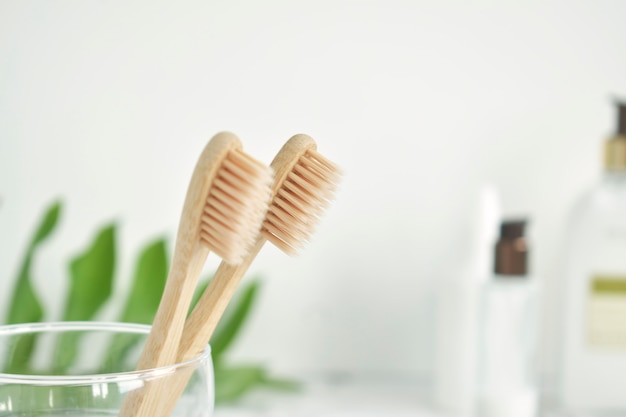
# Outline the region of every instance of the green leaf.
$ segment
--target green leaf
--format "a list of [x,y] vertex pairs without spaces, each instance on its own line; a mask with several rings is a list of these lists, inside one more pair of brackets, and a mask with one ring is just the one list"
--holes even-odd
[[[42,219],[39,224],[27,249],[20,267],[18,276],[7,313],[6,323],[11,324],[37,322],[41,321],[44,315],[43,306],[32,285],[31,266],[36,249],[51,235],[57,225],[61,210],[61,203],[57,200],[47,208]],[[18,372],[27,367],[34,348],[36,339],[34,335],[22,335],[10,354],[10,359],[6,362],[8,366],[5,372]]]
[[100,308],[110,296],[112,291],[115,262],[115,241],[116,225],[112,224],[101,229],[90,247],[83,253],[75,257],[70,264],[71,282],[65,310],[63,317],[63,321],[88,320],[92,319]]
[[[135,270],[133,282],[119,321],[125,322],[148,324],[152,323],[160,302],[168,274],[168,257],[165,239],[161,238],[146,245],[140,253]],[[128,353],[142,338],[135,335],[129,334],[118,334],[112,340],[105,359],[104,370],[119,370],[123,365]]]
[[266,370],[259,366],[241,366],[225,367],[217,366],[214,371],[215,373],[215,389],[216,403],[232,402],[236,400],[256,386],[260,385],[266,378]]
[[234,299],[226,310],[224,315],[220,321],[210,341],[211,350],[214,361],[218,362],[223,354],[228,348],[237,336],[249,314],[257,296],[260,286],[260,281],[256,279],[245,287],[241,289],[240,295]]
[[161,299],[168,273],[168,264],[166,244],[165,239],[159,239],[145,246],[139,257],[136,267],[132,286],[127,299],[121,318],[121,322],[126,322],[147,324],[152,323]]
[[276,390],[294,392],[299,391],[303,388],[301,382],[288,379],[280,378],[276,378],[267,376],[263,379],[262,384],[263,386],[269,388]]
[[32,248],[42,242],[47,238],[48,238],[57,225],[59,216],[61,211],[61,201],[56,201],[47,209],[43,219],[38,228],[35,234],[31,247]]
[[5,360],[6,365],[4,371],[5,373],[20,374],[25,374],[30,367],[29,363],[36,344],[36,337],[32,334],[24,334],[18,336],[14,346],[7,352],[7,356]]
[[[112,291],[115,262],[115,237],[116,227],[114,223],[101,229],[88,249],[74,258],[70,263],[70,286],[63,316],[63,321],[74,321],[91,320],[110,296]],[[58,339],[55,360],[57,371],[64,371],[73,363],[76,357],[80,334],[67,333]]]
[[28,246],[22,263],[13,294],[11,298],[12,302],[9,307],[6,322],[10,324],[34,322],[40,321],[43,316],[43,308],[32,286],[31,273],[31,264],[36,249],[52,232],[57,224],[61,209],[61,202],[54,202],[46,211],[31,241]]
[[268,372],[264,367],[256,365],[249,365],[225,366],[217,363],[214,370],[215,376],[215,387],[216,403],[234,402],[250,391],[256,388],[265,388],[287,392],[295,392],[301,390],[301,384],[295,381],[286,379],[277,379],[269,376]]

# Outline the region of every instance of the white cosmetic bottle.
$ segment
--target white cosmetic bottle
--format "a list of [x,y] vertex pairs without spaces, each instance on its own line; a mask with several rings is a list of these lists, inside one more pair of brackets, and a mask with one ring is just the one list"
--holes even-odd
[[460,266],[460,270],[456,270],[439,283],[436,316],[434,398],[438,411],[453,415],[468,416],[472,414],[475,402],[477,377],[476,370],[479,301],[483,283],[487,280],[493,265],[493,245],[497,238],[501,211],[498,193],[494,186],[487,184],[481,187],[471,220],[471,238],[468,256]]
[[607,140],[605,148],[604,174],[599,182],[585,194],[575,207],[570,218],[568,244],[562,285],[565,304],[561,352],[562,362],[560,377],[559,398],[562,410],[594,416],[605,415],[626,415],[626,104],[618,104],[618,126],[616,135]]
[[501,222],[500,237],[495,248],[495,257],[494,274],[483,286],[481,293],[479,319],[477,389],[475,415],[479,417],[533,417],[537,415],[538,397],[536,374],[536,355],[538,318],[537,313],[538,303],[536,282],[528,275],[527,260],[527,245],[524,235],[526,222],[522,220]]

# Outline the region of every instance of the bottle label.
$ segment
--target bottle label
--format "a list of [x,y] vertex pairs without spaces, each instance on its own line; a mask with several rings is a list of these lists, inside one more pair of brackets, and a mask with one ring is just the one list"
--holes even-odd
[[596,275],[591,281],[590,295],[588,302],[588,342],[591,347],[597,348],[620,349],[626,349],[626,276],[622,275]]

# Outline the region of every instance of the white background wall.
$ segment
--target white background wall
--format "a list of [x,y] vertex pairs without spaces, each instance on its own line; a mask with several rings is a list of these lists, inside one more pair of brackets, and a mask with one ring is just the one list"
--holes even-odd
[[[556,257],[568,205],[600,172],[601,139],[613,130],[612,94],[626,94],[626,37],[623,32],[626,3],[617,1],[574,2],[408,1],[389,0],[292,2],[286,1],[36,1],[0,0],[0,286],[0,306],[5,306],[20,254],[44,205],[61,196],[66,204],[61,230],[37,257],[37,282],[48,289],[44,296],[54,319],[65,284],[65,261],[90,240],[97,226],[114,219],[119,222],[122,253],[118,291],[122,291],[140,245],[162,234],[173,237],[189,177],[199,151],[214,133],[228,129],[240,135],[247,151],[268,164],[285,140],[299,131],[316,137],[321,152],[341,165],[346,174],[337,198],[310,245],[298,258],[290,259],[271,247],[264,250],[252,269],[266,276],[261,302],[235,353],[237,358],[264,361],[278,371],[320,370],[428,374],[433,362],[433,292],[437,283],[459,264],[465,250],[470,209],[479,185],[488,180],[500,188],[506,215],[529,214],[533,223],[534,268],[554,300],[558,298]],[[551,335],[551,320],[546,321],[546,334]]]

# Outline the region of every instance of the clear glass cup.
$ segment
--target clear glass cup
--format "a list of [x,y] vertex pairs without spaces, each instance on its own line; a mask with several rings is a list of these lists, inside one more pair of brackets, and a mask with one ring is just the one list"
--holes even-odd
[[189,381],[172,413],[171,417],[211,417],[214,405],[214,378],[209,347],[200,355],[188,361],[165,367],[138,371],[134,369],[150,327],[145,325],[99,322],[56,322],[0,326],[0,416],[46,417],[67,416],[85,417],[100,416],[116,416],[128,394],[148,387],[152,384],[160,385],[183,378]]

